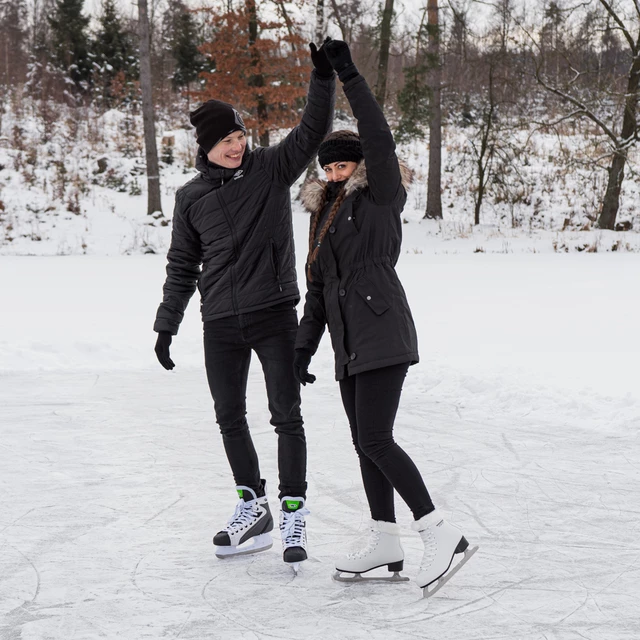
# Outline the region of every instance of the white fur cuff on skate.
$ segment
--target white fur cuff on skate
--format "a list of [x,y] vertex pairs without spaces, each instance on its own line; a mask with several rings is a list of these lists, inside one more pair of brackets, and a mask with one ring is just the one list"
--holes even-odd
[[431,526],[438,524],[439,520],[443,520],[443,516],[436,508],[435,510],[419,519],[413,522],[411,526],[413,530],[417,531],[421,531]]
[[382,533],[399,536],[400,534],[400,526],[396,523],[387,522],[383,521],[379,521],[371,520],[371,527],[376,530]]

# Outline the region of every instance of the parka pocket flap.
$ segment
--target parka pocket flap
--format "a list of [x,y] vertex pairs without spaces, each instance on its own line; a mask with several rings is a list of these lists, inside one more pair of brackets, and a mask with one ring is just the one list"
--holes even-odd
[[361,279],[357,284],[355,288],[357,292],[363,299],[376,315],[381,315],[389,309],[390,305],[376,286],[366,279]]
[[352,230],[359,234],[360,229],[360,225],[356,218],[353,206],[353,202],[349,200],[343,204],[341,215],[341,219],[343,220],[345,228],[348,230]]

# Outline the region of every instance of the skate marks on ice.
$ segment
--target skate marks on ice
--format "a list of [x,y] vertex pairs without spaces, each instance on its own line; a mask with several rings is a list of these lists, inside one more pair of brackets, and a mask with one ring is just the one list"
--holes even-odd
[[[502,613],[545,637],[620,638],[633,638],[640,626],[637,604],[640,599],[640,545],[637,540],[640,505],[635,488],[639,480],[637,447],[628,447],[637,435],[638,421],[630,432],[628,420],[614,421],[603,417],[604,430],[586,429],[580,419],[567,415],[542,415],[537,418],[508,415],[498,411],[479,421],[480,407],[468,403],[463,410],[440,411],[426,429],[451,457],[448,476],[457,472],[460,482],[445,509],[461,518],[469,516],[472,529],[462,525],[463,530],[482,547],[482,554],[469,565],[477,566],[485,584],[476,584]],[[438,472],[427,476],[427,483],[436,496],[449,496],[441,479],[442,459],[437,458]],[[478,433],[473,449],[467,453],[465,439],[471,429]],[[427,440],[419,466],[428,465],[431,457]],[[468,575],[466,569],[452,583]]]
[[[399,413],[398,436],[425,475],[434,497],[480,553],[434,597],[424,601],[416,583],[339,585],[331,580],[335,557],[368,522],[356,459],[335,392],[305,403],[309,436],[309,557],[296,578],[282,560],[278,539],[269,552],[225,560],[215,559],[211,536],[228,515],[229,477],[201,370],[167,376],[148,372],[102,372],[99,378],[73,373],[31,374],[6,376],[0,389],[2,460],[0,503],[0,638],[158,639],[162,637],[195,640],[212,637],[233,640],[298,637],[367,640],[494,640],[630,640],[637,637],[640,575],[638,555],[640,460],[636,426],[611,419],[601,433],[584,429],[571,412],[532,418],[490,411],[468,401],[464,407],[439,403],[433,416],[424,397]],[[263,470],[270,483],[275,511],[276,447],[270,424],[255,429]],[[404,524],[405,575],[415,577],[422,551],[419,538],[408,530],[411,514],[398,507],[398,521]],[[250,394],[250,417],[257,416],[265,401]],[[261,604],[257,615],[243,616],[245,602]],[[419,397],[408,389],[405,398]]]
[[[522,415],[518,403],[503,407],[482,406],[485,399],[433,403],[408,388],[404,398],[421,398],[420,404],[407,402],[399,409],[397,440],[417,462],[435,499],[474,544],[479,544],[482,552],[432,600],[455,598],[456,593],[467,593],[469,600],[469,625],[462,637],[488,638],[487,630],[505,630],[504,637],[618,639],[636,638],[640,623],[637,604],[640,600],[638,521],[640,505],[636,488],[640,480],[640,452],[635,444],[640,423],[620,404],[620,416],[608,413],[608,403],[591,396],[588,403],[594,410],[585,421],[585,410],[557,403],[555,397],[537,399],[533,389],[525,398],[533,407]],[[320,494],[330,493],[338,504],[342,490],[351,486],[351,475],[320,479],[316,470],[315,482]],[[343,506],[339,519],[360,525],[367,519],[365,500],[351,500],[352,510]],[[405,549],[405,573],[411,574],[411,565],[420,548],[410,536],[402,536]],[[345,542],[352,534],[342,537],[343,524],[326,521]],[[410,522],[410,515],[399,509],[398,521]]]
[[474,546],[469,546],[463,553],[463,557],[456,562],[453,560],[445,574],[443,575],[434,582],[427,585],[422,588],[424,598],[429,598],[433,596],[453,578],[464,566],[479,549],[478,545]]

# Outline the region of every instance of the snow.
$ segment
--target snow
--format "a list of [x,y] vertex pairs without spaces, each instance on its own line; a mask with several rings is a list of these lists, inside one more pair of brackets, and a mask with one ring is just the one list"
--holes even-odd
[[[637,253],[472,253],[471,244],[445,254],[443,238],[410,235],[398,266],[418,327],[422,361],[409,371],[396,424],[396,437],[421,469],[437,505],[480,551],[433,599],[423,600],[415,583],[344,585],[331,581],[333,555],[366,531],[368,511],[332,368],[332,353],[326,338],[311,366],[319,381],[302,389],[309,454],[308,522],[310,557],[296,579],[282,561],[276,531],[272,550],[251,557],[217,560],[210,539],[232,513],[236,496],[214,418],[203,368],[198,304],[193,300],[171,352],[177,369],[166,373],[154,359],[152,323],[165,274],[163,255],[1,256],[0,261],[0,515],[0,636],[1,640],[193,638],[239,639],[294,638],[480,640],[630,640],[639,634],[640,480],[640,344],[638,340],[640,257]],[[259,367],[253,363],[249,380],[248,417],[268,485],[272,511],[277,511],[276,444]],[[408,577],[416,574],[421,552],[408,509],[397,500]],[[299,261],[305,244],[306,217],[297,209],[294,218]]]

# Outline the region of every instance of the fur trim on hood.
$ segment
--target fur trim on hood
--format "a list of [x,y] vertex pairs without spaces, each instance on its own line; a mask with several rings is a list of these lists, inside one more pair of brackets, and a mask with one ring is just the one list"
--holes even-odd
[[[317,213],[323,199],[323,195],[327,184],[327,180],[313,179],[304,183],[300,192],[300,198],[306,210],[311,213]],[[362,189],[368,186],[365,162],[363,159],[358,165],[345,184],[346,197],[350,195],[358,189]],[[414,172],[403,161],[399,161],[402,184],[407,190],[413,181]]]

